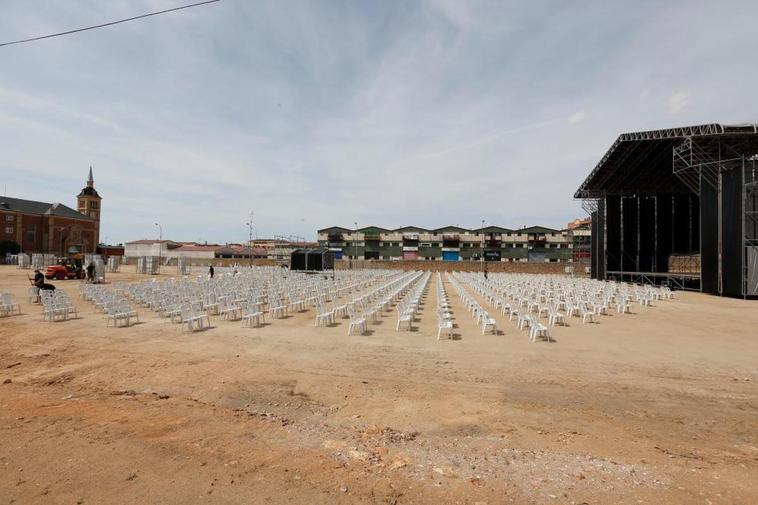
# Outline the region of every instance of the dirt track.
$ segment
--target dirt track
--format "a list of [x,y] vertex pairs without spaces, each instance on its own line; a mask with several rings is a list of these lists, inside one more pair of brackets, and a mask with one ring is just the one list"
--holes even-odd
[[[555,344],[532,343],[504,317],[496,317],[504,334],[481,336],[449,284],[459,339],[436,341],[433,282],[416,332],[394,332],[394,314],[388,313],[369,335],[347,337],[345,322],[334,328],[313,328],[313,310],[255,329],[242,329],[239,323],[213,319],[214,329],[189,335],[142,308],[141,323],[127,329],[106,328],[104,318],[88,303],[79,300],[80,320],[43,324],[39,307],[22,302],[23,315],[0,319],[0,503],[134,503],[384,503],[388,504],[485,503],[673,503],[754,504],[758,496],[758,303],[685,293],[651,308],[634,308],[636,314],[604,317],[600,323],[554,329]],[[6,266],[0,268],[0,290],[26,295],[26,273]],[[75,296],[76,280],[58,284]],[[108,280],[138,278],[132,274],[118,274]]]

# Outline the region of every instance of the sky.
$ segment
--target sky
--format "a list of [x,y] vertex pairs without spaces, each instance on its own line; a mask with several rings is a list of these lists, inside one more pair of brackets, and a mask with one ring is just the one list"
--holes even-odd
[[[757,1],[496,1],[223,0],[218,3],[77,34],[0,48],[0,190],[10,196],[72,205],[92,166],[102,205],[101,240],[113,243],[157,237],[160,222],[164,239],[237,243],[246,240],[251,214],[255,236],[293,235],[315,240],[317,229],[333,226],[481,226],[481,222],[508,227],[539,225],[560,228],[584,213],[572,194],[620,133],[695,124],[758,122]],[[66,30],[182,5],[186,0],[0,0],[0,43]]]

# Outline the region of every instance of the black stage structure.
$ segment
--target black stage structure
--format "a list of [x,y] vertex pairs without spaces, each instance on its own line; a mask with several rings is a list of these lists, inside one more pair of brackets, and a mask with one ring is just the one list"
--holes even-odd
[[298,249],[292,252],[290,262],[290,270],[295,271],[317,271],[330,270],[334,269],[334,253],[323,247],[318,249]]
[[591,269],[593,278],[669,284],[681,288],[734,297],[758,297],[758,124],[731,125],[708,124],[704,125],[621,134],[575,193],[575,198],[583,199],[583,207],[592,216]]

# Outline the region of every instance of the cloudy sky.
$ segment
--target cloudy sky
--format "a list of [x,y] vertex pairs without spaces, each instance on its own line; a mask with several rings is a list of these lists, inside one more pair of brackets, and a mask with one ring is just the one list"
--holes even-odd
[[[535,224],[560,227],[583,212],[571,195],[620,132],[702,123],[757,122],[758,38],[755,34],[758,1],[492,1],[224,0],[219,3],[69,36],[0,48],[0,188],[10,196],[73,204],[92,164],[97,188],[104,199],[101,237],[112,243],[157,236],[156,220],[162,224],[165,237],[177,240],[244,241],[251,209],[258,236],[298,235],[314,239],[316,229],[333,225],[425,226],[497,224],[512,227]],[[0,4],[0,43],[75,28],[181,5],[185,0],[3,0]]]

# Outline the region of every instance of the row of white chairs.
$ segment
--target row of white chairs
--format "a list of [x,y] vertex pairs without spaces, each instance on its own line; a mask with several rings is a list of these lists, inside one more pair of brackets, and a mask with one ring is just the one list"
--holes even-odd
[[408,288],[403,296],[398,301],[396,305],[397,316],[396,331],[399,331],[402,327],[412,332],[413,327],[413,323],[419,310],[420,304],[432,274],[428,272],[423,273],[419,272],[408,284]]
[[137,312],[131,305],[129,298],[123,290],[108,287],[103,285],[83,283],[80,286],[80,295],[83,299],[91,301],[96,309],[104,313],[106,320],[106,326],[110,326],[112,322],[114,327],[122,326],[127,328],[135,320],[139,323],[139,317]]
[[0,292],[0,317],[3,317],[21,314],[20,304],[18,303],[14,294],[7,292]]
[[463,280],[455,273],[452,274],[446,273],[447,277],[457,292],[467,310],[471,313],[481,330],[482,336],[489,330],[494,334],[498,334],[497,322],[463,286],[460,281]]
[[42,306],[42,310],[43,320],[54,322],[65,321],[72,317],[77,319],[78,315],[78,310],[71,299],[64,290],[60,289],[54,290],[40,290],[40,298]]
[[[543,339],[549,342],[552,341],[548,327],[540,322],[531,312],[528,308],[520,307],[516,309],[511,308],[509,304],[497,305],[491,295],[477,276],[470,274],[453,273],[452,277],[469,286],[489,303],[508,312],[509,320],[513,320],[514,315],[517,319],[517,327],[520,329],[528,328],[529,332],[529,337],[532,342],[536,342],[539,339]],[[472,304],[479,305],[474,299]],[[469,295],[470,300],[474,298]]]
[[454,325],[452,311],[447,296],[441,274],[438,271],[435,276],[437,306],[436,310],[437,320],[437,340],[439,341],[443,331],[446,333],[448,338],[452,338]]
[[346,314],[347,307],[339,301],[341,297],[349,297],[378,281],[397,273],[385,271],[357,271],[326,276],[310,275],[267,267],[255,267],[234,272],[223,273],[211,279],[201,276],[194,279],[185,278],[162,281],[149,281],[128,285],[126,289],[132,299],[168,318],[173,322],[181,322],[186,329],[199,329],[210,327],[210,316],[217,316],[230,321],[241,320],[243,325],[248,327],[264,325],[266,312],[271,319],[282,318],[293,312],[302,312],[331,300],[335,303],[338,312]]

